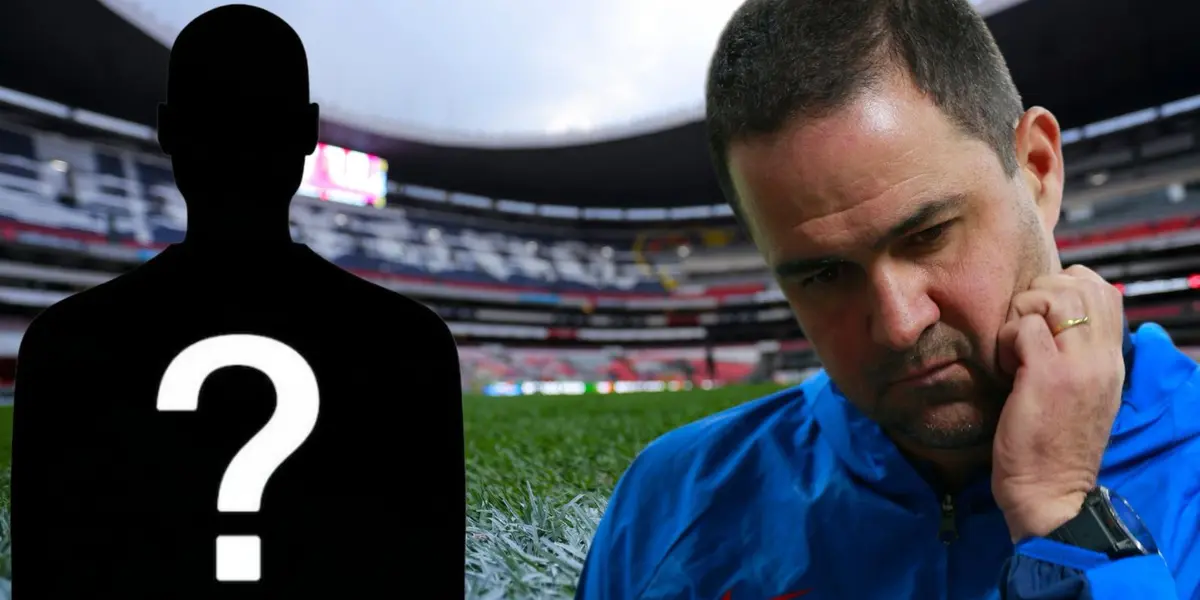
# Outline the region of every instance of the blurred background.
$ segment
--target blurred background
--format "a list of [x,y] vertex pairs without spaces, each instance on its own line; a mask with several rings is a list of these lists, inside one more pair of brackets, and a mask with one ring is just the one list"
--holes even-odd
[[[708,161],[703,124],[703,83],[709,55],[737,0],[529,0],[516,4],[482,0],[258,0],[297,29],[308,48],[313,99],[323,107],[322,143],[310,158],[292,213],[292,236],[350,272],[426,303],[442,316],[458,339],[466,406],[470,492],[468,583],[475,597],[568,597],[605,496],[641,446],[675,426],[803,379],[820,367],[765,265],[726,207]],[[187,21],[222,3],[212,0],[9,0],[0,5],[0,386],[9,405],[22,331],[40,309],[134,268],[185,235],[187,210],[155,141],[155,108],[163,98],[170,43]],[[1200,82],[1195,72],[1200,3],[1168,0],[978,0],[1027,103],[1052,109],[1063,127],[1068,189],[1056,238],[1065,263],[1085,263],[1124,290],[1129,322],[1157,321],[1194,356],[1200,355]],[[0,432],[0,462],[9,462],[11,408]],[[96,383],[97,400],[120,390],[120,373]]]

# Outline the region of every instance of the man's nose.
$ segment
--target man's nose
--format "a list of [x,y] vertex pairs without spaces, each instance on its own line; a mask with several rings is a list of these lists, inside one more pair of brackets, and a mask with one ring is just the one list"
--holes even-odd
[[883,271],[873,274],[871,285],[874,297],[874,305],[871,317],[871,333],[875,343],[900,352],[914,346],[924,331],[939,319],[939,308],[927,293],[925,284],[919,276],[893,271]]

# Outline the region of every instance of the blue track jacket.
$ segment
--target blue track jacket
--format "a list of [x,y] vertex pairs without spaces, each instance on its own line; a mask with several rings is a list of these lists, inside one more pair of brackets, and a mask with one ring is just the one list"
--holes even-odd
[[1126,338],[1126,388],[1100,475],[1101,483],[1123,495],[1137,511],[1159,544],[1160,555],[1110,561],[1106,556],[1039,538],[1012,545],[1007,526],[991,495],[988,476],[954,497],[937,493],[872,421],[849,404],[823,370],[797,387],[729,409],[670,432],[648,445],[621,478],[591,545],[577,592],[576,600],[867,600],[871,599],[1138,600],[1200,600],[1200,367],[1176,348],[1160,325],[1144,324]]

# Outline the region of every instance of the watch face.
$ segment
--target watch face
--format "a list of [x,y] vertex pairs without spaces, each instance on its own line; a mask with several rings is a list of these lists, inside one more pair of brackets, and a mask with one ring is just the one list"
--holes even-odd
[[1118,521],[1117,525],[1124,528],[1132,538],[1139,542],[1146,551],[1151,554],[1157,553],[1158,549],[1152,535],[1130,504],[1123,497],[1111,490],[1106,490],[1111,508]]

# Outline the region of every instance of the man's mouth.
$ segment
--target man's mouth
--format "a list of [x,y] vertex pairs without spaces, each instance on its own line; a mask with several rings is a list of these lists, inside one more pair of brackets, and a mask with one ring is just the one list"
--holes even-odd
[[958,360],[939,360],[905,372],[891,382],[888,386],[920,384],[930,382],[936,379],[944,371],[953,365],[957,364]]

